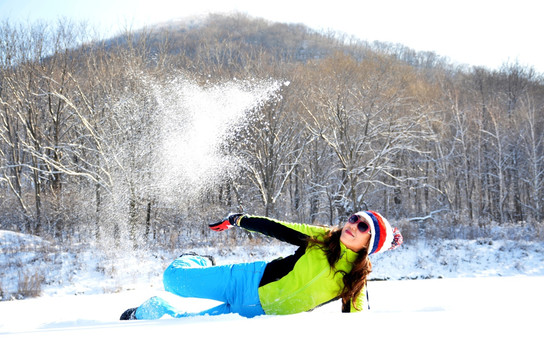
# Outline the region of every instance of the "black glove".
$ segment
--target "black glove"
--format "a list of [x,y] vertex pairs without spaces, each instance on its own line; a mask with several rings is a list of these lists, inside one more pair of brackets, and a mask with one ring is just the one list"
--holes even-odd
[[220,232],[228,229],[236,225],[237,220],[244,214],[238,213],[234,214],[230,214],[224,219],[218,222],[207,225],[209,226],[211,230]]

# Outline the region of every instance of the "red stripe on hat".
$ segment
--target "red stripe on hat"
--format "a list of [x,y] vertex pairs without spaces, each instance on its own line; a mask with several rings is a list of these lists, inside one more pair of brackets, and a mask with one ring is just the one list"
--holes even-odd
[[380,237],[378,240],[378,245],[376,248],[375,253],[379,252],[383,246],[385,242],[387,235],[387,229],[383,221],[383,219],[381,215],[373,211],[367,211],[373,214],[376,218],[378,222],[379,226],[379,231]]

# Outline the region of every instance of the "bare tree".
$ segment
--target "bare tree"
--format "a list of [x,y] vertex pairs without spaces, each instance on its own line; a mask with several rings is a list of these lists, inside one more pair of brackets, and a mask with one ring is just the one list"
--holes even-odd
[[339,209],[338,215],[343,216],[355,210],[368,207],[366,197],[379,186],[394,187],[395,183],[404,181],[399,162],[399,155],[404,152],[419,152],[418,146],[425,134],[421,125],[424,114],[418,104],[409,98],[404,76],[388,59],[380,58],[359,63],[346,56],[338,56],[325,62],[319,72],[330,76],[321,80],[318,94],[312,108],[305,104],[309,117],[306,123],[309,130],[326,144],[336,156],[337,164],[334,170],[337,177],[329,181],[337,181],[334,207]]
[[[532,97],[528,95],[521,101],[520,110],[523,121],[519,134],[520,140],[520,145],[524,150],[524,155],[526,153],[527,171],[518,171],[521,179],[527,187],[527,196],[524,202],[524,206],[530,210],[532,220],[541,221],[544,217],[543,203],[544,191],[544,140],[542,136],[543,126],[542,121],[538,122],[538,114],[537,107]],[[542,114],[542,109],[539,113]]]
[[272,214],[277,201],[284,193],[286,184],[299,162],[307,142],[304,138],[301,127],[296,126],[296,119],[290,118],[292,114],[285,110],[285,101],[274,99],[264,106],[260,114],[260,118],[247,129],[246,138],[247,145],[243,151],[247,160],[247,167],[249,178],[258,191],[266,215]]

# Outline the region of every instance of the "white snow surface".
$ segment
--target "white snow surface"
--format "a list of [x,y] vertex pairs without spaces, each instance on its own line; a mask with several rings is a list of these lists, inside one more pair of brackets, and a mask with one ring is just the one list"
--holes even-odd
[[[152,295],[164,295],[183,309],[195,311],[216,305],[212,301],[178,298],[164,292],[161,283],[161,272],[171,259],[168,254],[130,253],[112,260],[92,251],[75,255],[59,251],[53,258],[42,259],[37,249],[44,246],[45,240],[4,231],[0,233],[1,256],[0,284],[6,301],[0,301],[0,358],[111,359],[160,359],[165,358],[198,359],[328,359],[341,357],[389,359],[542,359],[542,325],[544,321],[544,242],[495,239],[424,241],[410,242],[393,251],[373,257],[373,274],[368,284],[371,310],[355,314],[341,314],[339,302],[330,303],[311,312],[285,316],[263,316],[247,319],[235,314],[176,319],[166,317],[155,321],[118,321],[120,314],[127,308],[137,306]],[[272,258],[289,253],[293,248],[272,242],[266,246],[234,249],[200,248],[195,251],[214,255],[219,264]],[[5,295],[15,291],[22,274],[40,274],[45,283],[40,297],[18,300],[16,295]]]

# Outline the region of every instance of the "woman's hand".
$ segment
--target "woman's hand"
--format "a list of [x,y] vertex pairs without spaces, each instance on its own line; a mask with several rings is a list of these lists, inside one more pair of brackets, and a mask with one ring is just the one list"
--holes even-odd
[[230,214],[224,219],[218,222],[207,225],[209,226],[211,230],[220,232],[228,229],[234,226],[237,226],[237,220],[244,214],[238,213],[234,213],[236,214]]

